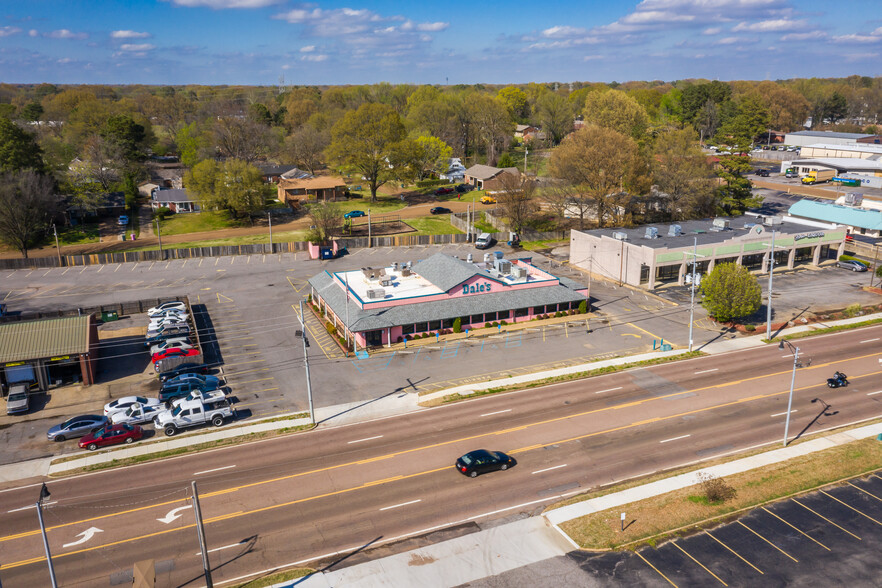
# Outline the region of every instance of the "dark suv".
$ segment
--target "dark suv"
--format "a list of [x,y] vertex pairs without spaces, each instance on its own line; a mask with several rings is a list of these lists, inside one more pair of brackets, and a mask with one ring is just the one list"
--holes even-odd
[[770,173],[768,169],[757,169],[756,171],[756,175],[758,176],[765,177],[769,177]]

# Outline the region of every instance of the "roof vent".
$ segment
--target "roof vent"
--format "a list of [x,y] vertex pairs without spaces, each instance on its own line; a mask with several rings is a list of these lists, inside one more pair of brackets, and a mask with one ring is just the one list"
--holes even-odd
[[376,281],[380,279],[386,275],[383,268],[376,269],[374,268],[367,267],[361,269],[365,278],[370,281]]
[[649,226],[651,227],[646,227],[644,237],[646,239],[654,239],[658,238],[658,229],[655,227]]
[[511,273],[513,278],[517,280],[518,279],[527,279],[527,268],[519,266],[511,267]]
[[385,298],[385,290],[381,288],[371,288],[366,290],[366,294],[368,299],[381,299]]
[[613,232],[613,238],[618,240],[625,241],[627,240],[627,233],[626,233],[622,231],[615,231],[617,232]]
[[844,201],[845,205],[858,207],[862,205],[863,194],[859,193],[846,193],[844,197]]
[[712,226],[712,230],[722,231],[723,230],[728,230],[730,227],[730,220],[725,218],[717,218],[713,220]]
[[667,236],[682,236],[682,230],[681,225],[677,224],[669,225]]
[[395,271],[399,271],[399,263],[397,262],[392,262],[392,270]]
[[780,216],[767,216],[762,219],[764,225],[769,226],[775,226],[783,224],[783,218]]

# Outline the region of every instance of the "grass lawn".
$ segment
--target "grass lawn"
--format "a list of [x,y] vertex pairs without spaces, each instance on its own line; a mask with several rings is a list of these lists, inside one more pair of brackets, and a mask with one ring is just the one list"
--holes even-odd
[[521,242],[521,248],[533,251],[562,246],[568,244],[568,241],[564,240],[539,240],[537,241],[525,241]]
[[161,222],[161,235],[173,235],[202,232],[245,226],[247,225],[230,219],[226,211],[203,211],[196,213],[184,213],[167,216],[165,220]]
[[[80,224],[70,227],[57,227],[59,243],[62,245],[71,245],[95,243],[99,242],[98,223],[89,223],[87,224]],[[46,240],[46,244],[50,245],[54,245],[54,235],[50,234]]]
[[406,219],[407,224],[417,230],[419,235],[440,234],[462,234],[463,232],[457,229],[446,220],[446,214],[439,217],[423,217]]
[[479,232],[493,233],[497,232],[497,229],[485,221],[483,212],[479,212],[477,216],[478,217],[474,224],[475,229]]
[[288,581],[304,577],[315,572],[315,570],[307,568],[297,568],[297,569],[285,571],[255,579],[242,584],[237,584],[234,588],[264,588]]
[[437,196],[438,201],[441,202],[447,201],[448,202],[456,201],[469,202],[479,202],[481,197],[485,196],[485,191],[481,190],[474,190],[464,194],[462,194],[460,199],[458,193]]
[[[698,486],[693,486],[630,504],[625,507],[599,512],[563,523],[560,527],[581,546],[588,549],[635,548],[645,543],[654,544],[676,535],[693,533],[700,525],[716,524],[720,519],[733,516],[738,512],[798,493],[857,476],[882,468],[882,443],[872,438],[858,441],[724,478],[725,482],[737,491],[735,497],[722,503],[708,503]],[[620,514],[623,510],[627,511],[628,519],[636,521],[621,532]],[[618,488],[604,489],[603,494],[614,492]],[[587,495],[579,499],[587,499],[593,495]],[[663,477],[676,475],[670,472]]]

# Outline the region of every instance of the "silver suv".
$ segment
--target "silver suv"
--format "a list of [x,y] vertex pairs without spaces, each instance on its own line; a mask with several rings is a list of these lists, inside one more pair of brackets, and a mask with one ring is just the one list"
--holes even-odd
[[7,399],[7,407],[6,411],[8,415],[17,414],[22,414],[28,412],[29,406],[29,392],[27,384],[12,384]]

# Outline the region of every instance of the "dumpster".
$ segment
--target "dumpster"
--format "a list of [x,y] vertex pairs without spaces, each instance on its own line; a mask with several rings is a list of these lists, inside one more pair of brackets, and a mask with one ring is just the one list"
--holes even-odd
[[103,311],[101,314],[101,320],[104,322],[109,322],[118,320],[118,311]]

